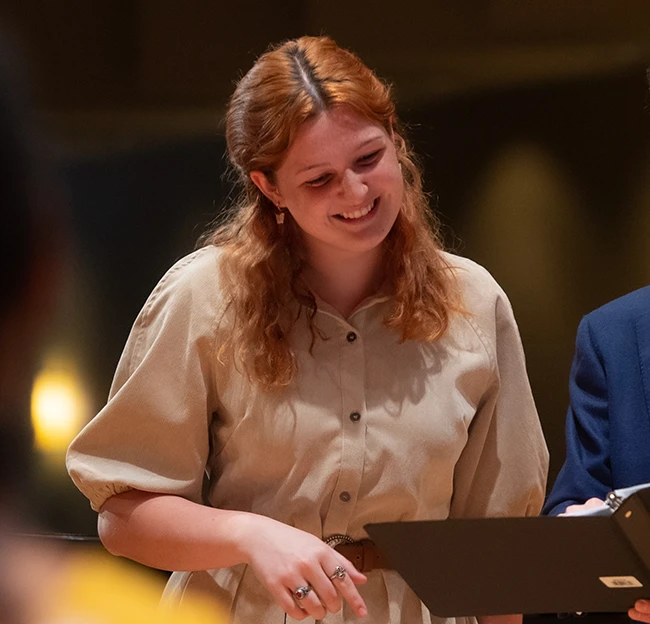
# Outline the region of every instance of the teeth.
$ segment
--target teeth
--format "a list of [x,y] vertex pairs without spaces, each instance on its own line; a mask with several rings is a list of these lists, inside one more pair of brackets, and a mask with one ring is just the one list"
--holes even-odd
[[352,213],[342,213],[339,215],[346,219],[357,219],[366,215],[371,211],[374,205],[374,201],[373,201],[363,208],[359,210]]

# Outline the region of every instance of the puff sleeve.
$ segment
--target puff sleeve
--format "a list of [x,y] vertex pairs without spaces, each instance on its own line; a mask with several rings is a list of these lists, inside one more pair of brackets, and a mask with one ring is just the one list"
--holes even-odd
[[195,502],[201,502],[202,483],[209,451],[209,428],[216,401],[215,377],[213,372],[216,329],[222,313],[218,300],[217,249],[204,248],[184,258],[171,268],[154,290],[136,320],[119,363],[106,405],[72,442],[67,454],[67,468],[72,479],[97,512],[109,497],[131,489],[182,496]]
[[492,374],[468,430],[468,439],[455,468],[453,493],[450,516],[468,518],[537,515],[543,503],[548,466],[548,453],[527,376],[523,348],[511,306],[505,294],[488,273],[480,267],[480,272],[467,288],[466,302],[469,314],[467,319],[483,343],[492,364]]

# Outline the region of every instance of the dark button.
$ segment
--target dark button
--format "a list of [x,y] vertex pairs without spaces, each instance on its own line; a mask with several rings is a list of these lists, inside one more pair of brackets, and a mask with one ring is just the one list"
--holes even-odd
[[360,420],[361,416],[359,412],[355,411],[353,411],[349,416],[349,417],[352,422],[357,422]]
[[351,497],[350,493],[346,491],[342,491],[339,495],[339,497],[341,501],[346,503],[350,501]]
[[350,331],[347,335],[346,337],[347,341],[351,343],[355,341],[357,338],[357,336],[355,332]]

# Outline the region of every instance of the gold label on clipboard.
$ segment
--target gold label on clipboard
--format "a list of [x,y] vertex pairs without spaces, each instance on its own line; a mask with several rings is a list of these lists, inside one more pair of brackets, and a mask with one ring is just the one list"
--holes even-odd
[[643,584],[633,576],[603,576],[598,578],[603,584],[610,588],[630,588],[643,587]]

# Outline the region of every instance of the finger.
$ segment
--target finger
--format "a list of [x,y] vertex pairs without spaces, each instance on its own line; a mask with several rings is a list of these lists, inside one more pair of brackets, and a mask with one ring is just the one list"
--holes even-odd
[[589,499],[584,503],[580,504],[568,505],[564,513],[558,515],[565,515],[577,513],[582,512],[588,509],[593,509],[605,506],[605,504],[603,500],[594,497]]
[[328,614],[313,586],[311,590],[302,600],[296,600],[297,605],[307,614],[317,620],[321,620]]
[[365,604],[356,587],[356,583],[363,584],[367,580],[365,576],[357,571],[351,563],[347,561],[347,566],[344,566],[347,572],[346,576],[341,579],[336,579],[334,584],[341,595],[359,617],[366,617],[368,612]]
[[[288,593],[293,603],[294,609],[291,611],[295,612],[295,606],[302,614],[301,620],[306,615],[314,617],[317,621],[322,619],[328,614],[312,584],[306,581],[296,581],[295,579],[285,584],[285,593]],[[298,589],[307,589],[306,594],[304,591],[301,596],[296,596]],[[291,615],[287,604],[287,613]]]
[[293,597],[292,592],[283,586],[279,586],[277,590],[271,592],[276,601],[286,614],[295,620],[303,620],[308,617],[308,614],[302,609],[300,607]]
[[332,571],[336,566],[329,565],[323,568],[312,576],[312,585],[321,602],[330,613],[337,613],[341,608],[342,604],[340,595],[335,585],[329,577],[326,571],[332,566]]
[[649,614],[650,612],[650,601],[643,599],[641,599],[636,601],[634,607],[637,611],[642,613]]
[[345,558],[346,557],[341,556],[341,560],[342,560],[339,564],[346,570],[347,574],[355,585],[364,584],[367,582],[367,577],[363,573],[359,572],[352,562]]
[[643,622],[650,624],[650,613],[638,611],[635,607],[628,610],[628,615],[630,619]]
[[582,506],[583,505],[579,505],[575,504],[577,505],[568,505],[564,513],[563,513],[559,515],[564,515],[574,513],[580,510]]

